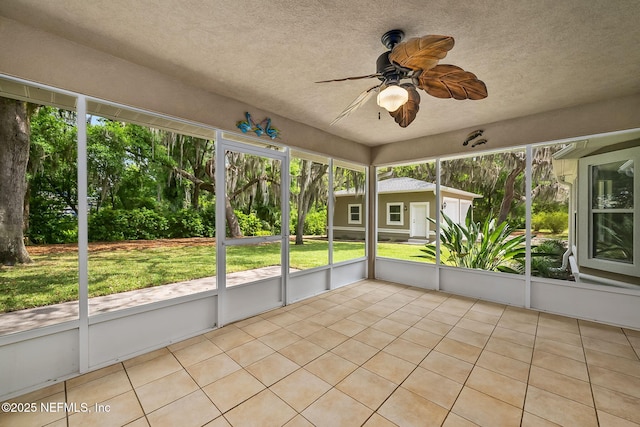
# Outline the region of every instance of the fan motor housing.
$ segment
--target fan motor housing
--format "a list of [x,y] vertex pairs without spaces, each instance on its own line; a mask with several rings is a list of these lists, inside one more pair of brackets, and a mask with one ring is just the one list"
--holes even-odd
[[385,76],[390,73],[394,73],[397,71],[395,66],[394,66],[389,59],[389,55],[392,51],[387,51],[380,55],[377,60],[376,65],[376,72],[382,75],[381,80],[384,80]]
[[406,78],[409,70],[401,67],[391,62],[389,58],[391,51],[387,51],[379,56],[376,62],[376,72],[381,75],[377,78],[382,81],[398,81],[404,78]]

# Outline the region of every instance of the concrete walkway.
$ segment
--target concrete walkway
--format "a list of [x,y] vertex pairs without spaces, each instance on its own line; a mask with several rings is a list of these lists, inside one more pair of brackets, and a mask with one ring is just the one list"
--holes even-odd
[[[88,302],[90,316],[119,310],[206,291],[217,289],[216,277],[207,277],[198,279],[136,290],[91,298]],[[78,319],[79,315],[78,300],[63,303],[0,314],[0,335],[9,334]],[[227,287],[234,286],[281,275],[281,266],[271,266],[262,268],[233,273],[229,273],[226,278]]]

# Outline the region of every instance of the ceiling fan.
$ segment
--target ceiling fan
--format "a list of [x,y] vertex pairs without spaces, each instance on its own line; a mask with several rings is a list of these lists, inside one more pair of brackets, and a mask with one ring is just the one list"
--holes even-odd
[[428,35],[401,42],[405,32],[396,29],[386,32],[381,39],[383,45],[389,49],[377,58],[376,74],[321,81],[315,83],[323,83],[373,78],[377,78],[382,82],[361,93],[331,124],[332,125],[348,115],[366,102],[377,91],[377,104],[386,109],[401,127],[406,127],[414,120],[419,109],[420,96],[416,87],[437,98],[446,98],[479,100],[487,97],[486,85],[472,73],[454,65],[438,65],[438,61],[444,58],[454,45],[454,37],[438,35]]

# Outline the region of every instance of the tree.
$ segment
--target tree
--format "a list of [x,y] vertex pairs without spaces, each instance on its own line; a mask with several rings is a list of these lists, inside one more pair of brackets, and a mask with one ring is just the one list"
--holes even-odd
[[[280,161],[236,152],[228,151],[225,155],[225,183],[226,187],[225,212],[226,221],[231,237],[237,238],[243,236],[235,211],[240,210],[248,214],[260,206],[276,206],[280,204],[279,198],[280,182]],[[192,207],[198,206],[194,198],[199,199],[201,190],[215,195],[215,154],[211,142],[192,137],[178,138],[166,131],[162,139],[171,159],[164,164],[169,167],[173,175],[186,179],[192,184],[193,190],[189,196]]]
[[[226,192],[229,204],[225,200],[225,206],[234,208],[248,214],[256,212],[259,218],[271,227],[280,227],[281,203],[280,197],[281,171],[281,161],[274,159],[236,152],[228,151],[225,155]],[[230,230],[232,223],[228,221]]]
[[156,160],[162,160],[169,168],[170,174],[176,175],[181,178],[186,178],[191,182],[187,192],[185,192],[185,198],[194,210],[199,208],[201,190],[207,191],[213,194],[214,192],[213,187],[207,187],[207,182],[213,183],[215,179],[214,173],[215,169],[214,158],[213,141],[174,133],[165,131],[156,131],[156,134],[160,136],[161,143],[165,148],[168,158],[164,159],[156,156]]
[[25,197],[24,207],[26,243],[65,243],[77,240],[77,218],[70,214],[77,214],[77,145],[76,116],[75,112],[40,105],[31,116],[30,153],[27,171],[27,193]]
[[33,111],[33,106],[25,102],[6,98],[0,98],[0,265],[13,265],[17,263],[28,263],[32,262],[24,244],[24,201],[27,189],[26,173],[29,157],[30,133],[30,116]]
[[130,143],[125,133],[125,124],[117,121],[101,119],[98,124],[88,124],[87,129],[87,162],[89,185],[91,191],[90,195],[96,198],[96,207],[98,211],[108,200],[112,208],[116,208],[116,194],[126,167],[126,161],[130,161],[127,150]]
[[497,224],[500,224],[506,221],[516,194],[515,193],[516,182],[518,178],[524,171],[526,167],[526,156],[524,152],[508,152],[503,154],[503,160],[505,169],[509,170],[509,172],[504,180],[504,190],[497,220]]
[[300,162],[300,173],[297,185],[299,191],[295,198],[297,209],[297,220],[295,245],[303,245],[304,225],[306,218],[314,203],[322,200],[326,201],[327,197],[327,187],[324,178],[328,170],[328,165],[302,159]]
[[[451,159],[441,162],[441,185],[461,189],[482,195],[484,197],[474,200],[474,216],[483,219],[491,216],[499,205],[496,221],[499,224],[509,219],[515,208],[522,205],[525,199],[524,172],[526,165],[526,156],[523,150],[482,155],[475,157],[470,157]],[[546,146],[534,148],[532,159],[532,178],[537,184],[531,193],[539,202],[553,201],[559,190],[559,184],[553,175],[552,154],[564,146]],[[380,172],[378,179],[396,177],[410,177],[430,182],[436,182],[435,162],[388,168]]]

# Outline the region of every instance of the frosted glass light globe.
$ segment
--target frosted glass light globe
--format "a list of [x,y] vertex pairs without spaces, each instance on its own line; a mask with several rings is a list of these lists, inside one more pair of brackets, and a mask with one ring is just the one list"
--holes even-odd
[[377,102],[379,106],[384,108],[388,111],[391,112],[395,111],[407,102],[409,97],[408,91],[402,87],[395,85],[390,85],[380,92],[377,97]]

